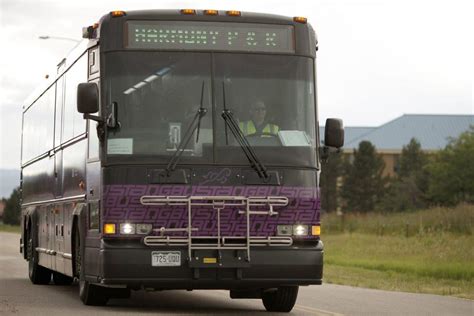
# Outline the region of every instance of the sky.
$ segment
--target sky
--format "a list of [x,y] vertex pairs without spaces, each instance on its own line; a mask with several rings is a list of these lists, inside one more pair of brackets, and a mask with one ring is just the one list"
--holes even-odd
[[188,8],[203,9],[234,9],[243,11],[260,12],[291,16],[305,16],[315,29],[318,37],[319,45],[317,64],[319,115],[320,123],[329,117],[343,118],[345,126],[377,126],[404,114],[473,114],[474,32],[473,5],[471,0],[306,0],[266,0],[175,1],[155,0],[87,0],[75,1],[53,0],[0,0],[0,35],[1,39],[0,60],[1,83],[0,88],[0,168],[20,169],[21,118],[23,102],[45,79],[45,74],[54,74],[55,66],[75,45],[75,41],[54,39],[42,40],[37,37],[46,35],[81,40],[82,28],[98,21],[101,16],[113,10]]

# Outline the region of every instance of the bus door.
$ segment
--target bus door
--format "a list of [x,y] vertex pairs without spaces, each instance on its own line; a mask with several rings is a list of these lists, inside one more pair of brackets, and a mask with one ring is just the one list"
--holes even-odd
[[87,187],[86,192],[88,205],[87,209],[88,215],[88,225],[87,229],[89,230],[88,235],[91,237],[95,237],[99,238],[99,223],[100,201],[101,193],[100,189],[101,179],[101,167],[99,157],[99,141],[97,133],[97,123],[91,120],[90,119],[87,125],[88,131],[88,149],[86,169],[86,177]]
[[[87,185],[86,190],[88,206],[87,208],[88,216],[88,236],[94,238],[100,238],[99,229],[100,225],[99,220],[100,216],[101,182],[101,167],[99,155],[99,139],[97,131],[97,122],[88,119],[87,126],[88,147],[87,152],[86,177],[86,181]],[[94,47],[88,51],[88,81],[96,83],[99,88],[100,87],[99,72],[99,47]],[[103,110],[100,104],[99,107],[99,112],[95,114],[97,115]],[[99,100],[101,100],[100,93],[101,88],[99,91]]]

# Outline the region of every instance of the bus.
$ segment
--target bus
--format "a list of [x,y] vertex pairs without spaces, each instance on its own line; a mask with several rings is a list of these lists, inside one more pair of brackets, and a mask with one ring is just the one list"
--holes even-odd
[[327,119],[323,144],[318,131],[316,76],[317,41],[313,29],[305,18],[231,11],[182,9],[177,10],[112,11],[101,18],[99,23],[83,28],[83,40],[57,67],[45,85],[23,104],[21,182],[22,204],[20,249],[28,263],[29,278],[33,284],[79,284],[79,297],[85,305],[105,305],[110,298],[129,298],[131,290],[204,289],[229,289],[230,298],[260,298],[268,311],[290,312],[296,302],[299,286],[322,284],[323,244],[320,238],[320,208],[319,175],[321,163],[331,149],[342,147],[344,133],[341,119]]

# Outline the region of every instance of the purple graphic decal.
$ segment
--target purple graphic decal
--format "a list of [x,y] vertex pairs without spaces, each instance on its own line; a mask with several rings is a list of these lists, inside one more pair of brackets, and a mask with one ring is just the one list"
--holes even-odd
[[205,185],[210,183],[217,182],[221,184],[225,184],[228,180],[228,179],[231,174],[231,169],[227,168],[223,168],[225,169],[211,170],[205,175],[203,177],[205,180],[199,184],[201,185]]
[[[153,195],[158,196],[240,196],[248,197],[253,196],[283,196],[289,199],[288,206],[274,208],[278,215],[271,216],[265,215],[250,215],[250,231],[252,236],[276,236],[276,226],[280,224],[296,224],[315,225],[320,223],[320,202],[318,189],[311,187],[245,186],[207,186],[201,185],[197,186],[175,185],[107,185],[104,189],[104,204],[103,221],[120,223],[126,221],[141,223],[152,223],[154,228],[186,228],[188,224],[188,211],[186,206],[171,206],[143,205],[139,202],[141,197]],[[199,236],[217,236],[217,211],[210,207],[202,207],[192,206],[192,226],[199,229],[192,235]],[[246,230],[246,215],[238,213],[244,208],[231,207],[221,210],[220,215],[222,236],[245,236]],[[167,235],[178,236],[186,235],[185,231],[184,232],[167,233]],[[225,174],[220,176],[225,178]]]

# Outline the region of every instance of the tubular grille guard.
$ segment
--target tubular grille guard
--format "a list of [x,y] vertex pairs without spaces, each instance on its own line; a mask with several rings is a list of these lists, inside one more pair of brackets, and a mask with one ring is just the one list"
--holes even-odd
[[[200,236],[199,239],[205,239],[216,240],[216,243],[200,244],[193,244],[193,249],[246,249],[246,237],[221,237],[220,243],[215,236]],[[184,246],[188,245],[188,237],[156,236],[148,236],[144,238],[144,244],[148,246],[161,246],[165,245]],[[271,236],[269,237],[250,237],[250,246],[291,246],[294,240],[290,237],[277,237]],[[197,237],[194,237],[193,240],[196,241]]]
[[[174,206],[186,206],[188,210],[188,227],[180,230],[188,232],[186,237],[179,237],[163,236],[166,231],[172,231],[172,229],[161,227],[162,236],[150,236],[145,237],[143,241],[145,245],[149,246],[162,245],[188,245],[188,255],[191,261],[193,249],[215,249],[219,251],[223,249],[237,249],[246,250],[247,254],[247,260],[250,261],[250,246],[291,246],[293,242],[292,237],[260,237],[250,236],[250,215],[264,215],[273,216],[279,213],[274,211],[274,207],[282,207],[288,205],[288,198],[280,196],[267,196],[255,197],[231,196],[141,196],[140,201],[141,205]],[[192,210],[193,206],[209,207],[217,213],[217,237],[193,237],[192,232],[198,230],[192,227]],[[230,236],[221,236],[220,211],[230,207],[236,208],[243,207],[238,213],[246,216],[246,237]],[[206,244],[192,243],[196,240],[201,238],[215,240],[215,243]],[[251,207],[260,209],[267,206],[269,210],[251,210]],[[243,242],[230,242],[230,240]]]

